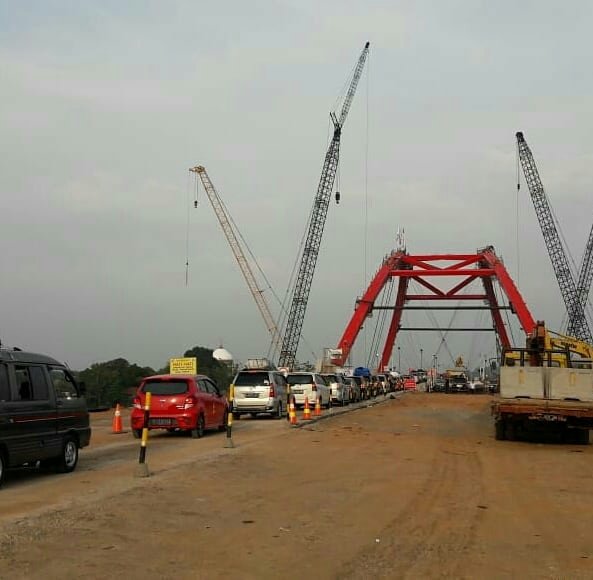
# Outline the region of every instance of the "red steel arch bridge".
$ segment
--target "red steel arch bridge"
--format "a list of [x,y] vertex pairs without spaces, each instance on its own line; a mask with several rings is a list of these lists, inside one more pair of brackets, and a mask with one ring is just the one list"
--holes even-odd
[[[395,341],[399,332],[405,330],[432,331],[436,328],[405,328],[401,326],[403,311],[407,309],[423,310],[438,309],[490,309],[493,326],[502,347],[507,348],[511,346],[508,333],[501,315],[502,309],[509,309],[517,318],[525,334],[531,333],[536,323],[519,291],[501,260],[490,245],[472,254],[442,254],[412,255],[404,251],[395,251],[386,257],[361,298],[357,302],[355,310],[332,356],[332,362],[340,367],[345,364],[366,319],[375,310],[393,310],[379,364],[379,372],[387,369]],[[376,305],[377,298],[391,279],[398,279],[394,305]],[[469,301],[474,306],[438,306],[442,301]],[[507,297],[508,305],[499,304],[495,290],[496,282]],[[461,292],[476,280],[481,281],[481,290],[473,293]],[[410,280],[416,281],[423,289],[422,294],[410,289]],[[449,282],[452,278],[457,279],[452,286],[445,289],[441,287],[443,282]],[[458,328],[453,330],[476,330]],[[418,307],[419,302],[427,303]]]

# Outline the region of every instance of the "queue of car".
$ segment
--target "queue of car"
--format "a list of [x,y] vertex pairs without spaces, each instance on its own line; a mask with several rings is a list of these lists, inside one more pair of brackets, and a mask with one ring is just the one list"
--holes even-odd
[[[231,404],[212,379],[201,374],[163,374],[144,377],[134,396],[130,419],[133,437],[139,438],[143,432],[147,394],[151,395],[148,429],[187,433],[194,438],[201,438],[207,430],[225,430],[231,410],[236,418],[248,414],[252,417],[266,415],[279,419],[287,415],[289,393],[298,407],[303,407],[307,399],[312,407],[318,404],[323,408],[330,408],[333,404],[342,406],[372,398],[399,388],[399,382],[389,375],[323,373],[304,371],[287,373],[281,372],[265,359],[251,359],[234,377]],[[80,449],[89,445],[91,434],[89,414],[84,396],[84,383],[77,382],[67,367],[48,356],[11,349],[0,348],[0,486],[8,468],[34,464],[61,472],[71,472],[76,468]]]

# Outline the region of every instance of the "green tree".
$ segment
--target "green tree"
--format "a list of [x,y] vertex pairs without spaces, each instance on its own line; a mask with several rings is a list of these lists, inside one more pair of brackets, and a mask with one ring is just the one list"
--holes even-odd
[[151,367],[141,367],[135,364],[130,364],[125,358],[118,358],[107,362],[95,363],[86,369],[78,373],[79,379],[85,383],[89,407],[111,406],[118,401],[124,404],[129,404],[142,378],[155,373]]

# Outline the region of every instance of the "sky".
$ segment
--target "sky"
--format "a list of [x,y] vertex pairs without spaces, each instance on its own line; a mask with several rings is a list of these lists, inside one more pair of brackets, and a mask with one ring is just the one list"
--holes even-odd
[[[561,330],[565,310],[525,183],[517,196],[516,131],[524,131],[573,259],[578,265],[591,227],[593,84],[589,70],[593,5],[586,1],[380,1],[376,0],[132,1],[0,0],[0,183],[2,294],[0,305],[0,336],[2,344],[50,354],[76,368],[118,357],[156,368],[194,345],[215,348],[222,343],[239,360],[268,353],[269,337],[203,190],[194,210],[189,166],[203,164],[277,294],[284,296],[318,183],[329,134],[329,117],[367,39],[371,44],[370,55],[343,133],[340,166],[341,203],[330,207],[303,330],[299,358],[312,360],[325,347],[335,347],[359,298],[403,227],[409,253],[471,252],[492,244],[514,278],[534,316]],[[444,366],[448,358],[437,332],[399,335],[401,367],[417,366],[438,351]],[[448,349],[474,363],[494,354],[494,338],[490,332],[448,336]],[[363,364],[375,355],[372,334],[377,315],[367,323],[354,351],[353,364]],[[425,313],[406,314],[406,324],[429,325]],[[470,314],[464,323],[489,326],[485,313]],[[280,309],[269,290],[265,294],[275,315]],[[517,344],[524,340],[513,320]],[[447,327],[451,314],[436,317]],[[185,281],[186,253],[189,264],[189,283]]]

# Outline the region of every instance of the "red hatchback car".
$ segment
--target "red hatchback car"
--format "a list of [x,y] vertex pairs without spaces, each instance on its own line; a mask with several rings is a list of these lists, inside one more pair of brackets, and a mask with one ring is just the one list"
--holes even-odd
[[211,379],[204,375],[168,375],[149,376],[143,379],[134,398],[131,416],[131,426],[135,437],[140,437],[142,433],[145,398],[147,391],[152,393],[149,425],[149,429],[166,429],[170,431],[180,430],[189,431],[194,438],[202,437],[206,429],[225,430],[228,414],[228,402]]

